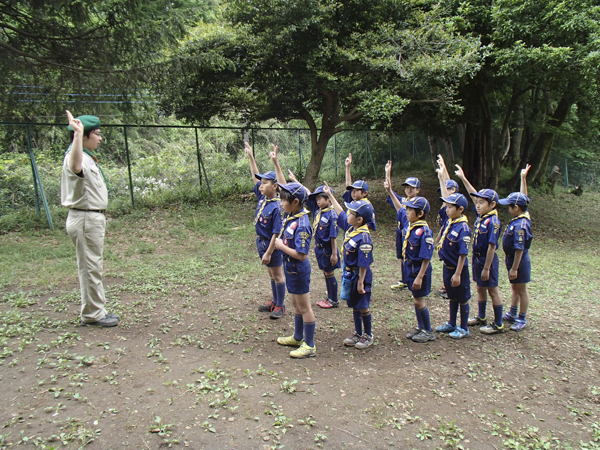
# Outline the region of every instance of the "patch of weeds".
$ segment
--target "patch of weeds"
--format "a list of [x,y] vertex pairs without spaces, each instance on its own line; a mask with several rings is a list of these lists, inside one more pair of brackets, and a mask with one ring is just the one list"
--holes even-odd
[[296,390],[296,386],[298,382],[298,380],[294,380],[292,381],[284,380],[280,387],[281,391],[287,393],[292,394],[297,391]]
[[432,439],[431,429],[430,429],[428,423],[427,425],[426,423],[424,428],[420,428],[419,431],[416,436],[417,438],[418,439],[422,441]]
[[314,441],[317,446],[318,447],[322,447],[325,441],[327,440],[327,436],[326,435],[321,433],[317,433],[314,437]]
[[316,421],[314,420],[312,415],[310,415],[305,419],[298,419],[297,422],[308,427],[308,428],[313,427],[316,423]]
[[169,437],[172,433],[171,427],[173,427],[173,424],[167,424],[162,422],[162,418],[160,416],[156,416],[154,420],[155,424],[152,425],[149,432],[158,434],[160,436],[164,436]]
[[29,293],[19,292],[17,293],[15,292],[11,292],[3,295],[2,302],[6,302],[10,304],[11,307],[16,308],[26,308],[36,304],[37,300],[31,297]]
[[464,439],[464,430],[455,426],[455,421],[451,421],[445,424],[441,424],[439,427],[439,439],[445,442],[445,447],[453,449],[464,449],[464,446],[459,443]]

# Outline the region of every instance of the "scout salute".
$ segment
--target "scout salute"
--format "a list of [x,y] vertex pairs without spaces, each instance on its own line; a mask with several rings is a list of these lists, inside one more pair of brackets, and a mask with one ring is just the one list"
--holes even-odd
[[245,146],[245,152],[249,160],[252,179],[255,184],[253,189],[258,201],[256,209],[254,222],[256,234],[256,245],[262,264],[266,266],[271,281],[272,299],[268,304],[259,306],[259,312],[269,312],[271,318],[276,319],[280,318],[284,315],[285,282],[282,255],[281,251],[275,248],[275,241],[281,231],[282,219],[280,210],[281,204],[278,192],[279,187],[277,183],[276,173],[272,171],[260,174],[251,147],[246,141]]
[[[352,160],[352,155],[350,152],[345,161],[346,192],[342,195],[344,202],[349,203],[353,201],[363,200],[371,203],[367,197],[369,192],[369,187],[366,181],[362,180],[357,180],[352,182],[351,168]],[[371,230],[376,231],[375,213],[373,213],[372,219],[368,225]]]
[[87,114],[74,119],[70,112],[66,111],[69,123],[68,128],[71,132],[72,143],[65,154],[61,177],[61,204],[69,209],[66,224],[66,229],[75,246],[81,294],[81,309],[80,318],[82,325],[91,325],[105,327],[115,327],[120,321],[119,315],[107,313],[105,306],[105,296],[102,279],[103,263],[103,248],[106,224],[105,213],[108,201],[108,194],[106,178],[93,153],[102,141],[99,118]]

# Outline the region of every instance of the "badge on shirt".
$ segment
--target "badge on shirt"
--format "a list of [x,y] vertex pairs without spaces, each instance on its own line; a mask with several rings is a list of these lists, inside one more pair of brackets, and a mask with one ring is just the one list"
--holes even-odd
[[490,221],[490,218],[489,218],[485,220],[484,225],[488,225]]
[[450,233],[454,236],[458,237],[458,235],[459,235],[457,231],[453,231]]
[[429,237],[425,239],[426,243],[432,245],[434,244],[434,240],[433,237]]
[[423,233],[423,229],[422,228],[418,228],[415,232],[416,235],[419,236]]
[[305,245],[307,240],[310,236],[310,234],[306,232],[300,232],[299,235],[301,237],[302,241],[301,245],[303,246],[301,247],[305,247]]
[[352,248],[356,248],[357,244],[358,243],[351,239],[348,242],[348,243]]
[[325,224],[327,224],[329,219],[326,217],[322,217],[321,219],[321,223],[322,222]]
[[360,250],[365,254],[365,256],[372,251],[373,247],[371,244],[363,244],[360,246]]

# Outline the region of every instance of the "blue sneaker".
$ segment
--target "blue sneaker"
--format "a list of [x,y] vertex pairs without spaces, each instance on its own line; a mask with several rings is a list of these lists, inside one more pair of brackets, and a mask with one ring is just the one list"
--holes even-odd
[[436,327],[436,331],[438,332],[447,333],[453,332],[456,328],[457,327],[450,325],[448,322],[443,325]]
[[454,331],[449,333],[450,338],[459,339],[465,338],[470,336],[469,330],[462,329],[461,327],[457,327]]
[[506,321],[510,323],[514,323],[517,318],[518,320],[518,317],[510,313],[510,311],[508,311],[504,313],[503,318],[502,316],[503,321]]
[[512,330],[517,332],[522,330],[526,327],[527,323],[526,320],[518,318],[517,317],[514,321],[513,325],[509,328]]

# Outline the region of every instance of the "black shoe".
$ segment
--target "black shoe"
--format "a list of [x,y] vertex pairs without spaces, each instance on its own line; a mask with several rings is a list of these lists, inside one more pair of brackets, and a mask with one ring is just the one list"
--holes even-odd
[[270,312],[274,309],[275,305],[272,300],[270,302],[264,305],[259,306],[258,309],[261,312]]
[[120,321],[121,320],[117,317],[111,317],[107,314],[104,318],[98,321],[92,322],[88,322],[88,323],[81,321],[81,325],[84,326],[91,326],[108,327],[112,327],[117,326]]
[[285,312],[285,307],[283,307],[275,306],[272,311],[270,315],[270,318],[273,319],[277,319],[282,318]]

